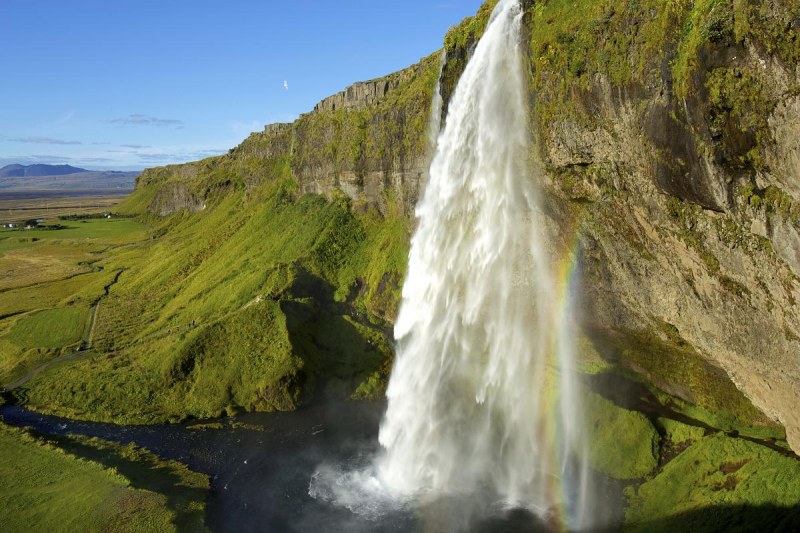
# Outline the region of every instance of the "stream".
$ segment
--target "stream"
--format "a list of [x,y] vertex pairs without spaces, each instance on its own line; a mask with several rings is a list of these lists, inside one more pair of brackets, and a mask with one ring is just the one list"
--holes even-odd
[[361,519],[349,511],[312,499],[308,494],[310,477],[322,462],[350,467],[367,461],[377,446],[377,431],[384,405],[364,403],[339,403],[308,407],[292,413],[246,414],[225,421],[234,423],[235,429],[192,429],[187,425],[124,426],[79,421],[38,414],[19,406],[7,405],[0,407],[0,414],[6,423],[30,428],[44,435],[78,434],[125,444],[134,443],[164,458],[180,461],[193,470],[209,475],[211,479],[211,491],[207,502],[206,525],[213,531],[365,531],[406,531],[418,529],[410,513],[389,514],[378,519]]

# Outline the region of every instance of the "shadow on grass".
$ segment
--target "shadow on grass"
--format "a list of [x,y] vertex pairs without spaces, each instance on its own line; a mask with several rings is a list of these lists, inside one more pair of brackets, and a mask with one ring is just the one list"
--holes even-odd
[[[712,533],[783,532],[787,533],[800,531],[800,508],[784,507],[772,505],[753,506],[743,505],[739,506],[715,506],[682,513],[660,520],[630,525],[624,528],[620,524],[592,529],[581,530],[587,533],[608,533],[621,531],[652,532],[693,532]],[[549,533],[563,530],[556,519],[546,521],[525,510],[513,509],[501,516],[485,519],[476,523],[469,529],[473,533]]]
[[665,519],[636,525],[630,531],[665,532],[716,532],[735,533],[758,532],[795,532],[800,531],[800,507],[784,507],[773,505],[739,505],[735,506],[714,506],[678,514]]
[[147,452],[128,452],[134,457],[126,457],[126,448],[112,443],[99,443],[95,445],[64,436],[49,435],[48,440],[72,455],[99,463],[107,468],[115,470],[130,481],[133,488],[146,490],[163,495],[167,498],[167,507],[176,513],[175,523],[179,531],[195,531],[204,530],[205,501],[209,493],[208,489],[197,486],[191,486],[189,481],[177,471],[175,466]]
[[606,398],[619,407],[629,410],[641,412],[652,421],[661,417],[704,429],[706,434],[719,433],[725,433],[730,437],[743,439],[768,448],[786,457],[794,459],[800,459],[795,453],[778,445],[773,439],[763,439],[742,435],[735,431],[726,431],[711,426],[701,421],[681,413],[661,403],[654,393],[645,385],[614,372],[606,372],[598,374],[585,376],[584,380],[592,391]]
[[[319,381],[318,393],[336,390],[347,398],[357,385],[379,369],[390,355],[367,337],[364,331],[359,331],[359,326],[376,333],[385,334],[378,328],[360,321],[349,304],[335,301],[333,286],[323,279],[303,269],[299,269],[291,289],[290,298],[280,300],[281,310],[285,313],[290,340],[296,353],[300,354],[307,364],[305,368],[313,381]],[[316,394],[316,400],[327,396]]]

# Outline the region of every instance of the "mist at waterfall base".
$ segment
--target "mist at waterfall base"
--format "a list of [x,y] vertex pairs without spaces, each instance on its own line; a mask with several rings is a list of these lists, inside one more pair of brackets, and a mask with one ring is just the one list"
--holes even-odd
[[590,480],[574,373],[573,324],[574,303],[570,294],[573,252],[559,258],[548,236],[536,189],[537,176],[529,170],[526,88],[521,47],[522,10],[518,0],[500,0],[450,100],[444,130],[439,134],[426,189],[416,211],[418,223],[411,245],[408,270],[395,331],[397,354],[387,393],[388,407],[378,435],[382,449],[363,466],[322,464],[311,480],[310,496],[375,519],[400,510],[415,510],[428,530],[468,530],[488,517],[514,509],[524,510],[545,528],[579,530],[593,527]]

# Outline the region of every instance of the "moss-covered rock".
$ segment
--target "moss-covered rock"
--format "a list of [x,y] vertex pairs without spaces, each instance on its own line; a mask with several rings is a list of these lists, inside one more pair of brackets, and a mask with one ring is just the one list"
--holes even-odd
[[588,430],[590,463],[595,469],[616,479],[627,480],[645,477],[655,469],[658,463],[659,436],[653,425],[642,413],[621,408],[615,405],[610,401],[594,393],[587,393],[585,400],[587,408],[586,419]]
[[800,485],[796,482],[800,477],[800,461],[745,440],[716,435],[703,438],[691,446],[666,465],[656,476],[636,488],[626,490],[628,504],[625,517],[628,531],[745,531],[755,527],[773,531],[791,531],[800,526]]

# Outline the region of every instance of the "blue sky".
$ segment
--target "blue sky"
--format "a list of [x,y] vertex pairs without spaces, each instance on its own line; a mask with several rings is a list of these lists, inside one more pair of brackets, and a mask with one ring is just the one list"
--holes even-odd
[[224,152],[267,123],[291,121],[299,114],[311,110],[316,102],[352,83],[393,72],[438,49],[448,28],[478,10],[481,0],[350,0],[332,1],[310,0],[278,1],[134,0],[0,0],[0,163],[64,163],[96,169],[134,169],[192,160]]

